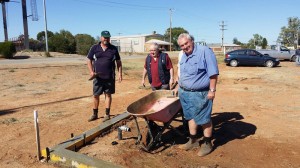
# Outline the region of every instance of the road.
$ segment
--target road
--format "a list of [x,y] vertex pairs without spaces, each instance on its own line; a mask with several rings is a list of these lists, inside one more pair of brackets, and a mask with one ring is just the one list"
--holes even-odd
[[[86,58],[82,56],[75,56],[73,57],[47,57],[37,58],[19,59],[0,59],[0,66],[3,65],[13,65],[38,64],[51,64],[55,63],[59,64],[68,63],[81,63],[86,61]],[[126,56],[122,57],[122,60],[133,59],[143,58],[146,56]]]

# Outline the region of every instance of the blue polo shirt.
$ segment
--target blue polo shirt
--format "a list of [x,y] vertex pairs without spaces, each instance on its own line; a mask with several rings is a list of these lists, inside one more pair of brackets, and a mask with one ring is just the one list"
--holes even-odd
[[92,46],[87,56],[88,59],[93,60],[93,62],[94,72],[99,73],[99,77],[102,79],[114,79],[115,77],[115,62],[116,60],[120,60],[120,56],[117,49],[114,45],[109,44],[107,49],[104,51],[101,46],[100,43],[99,43]]
[[214,75],[219,75],[219,72],[216,57],[212,50],[206,46],[198,45],[194,45],[194,49],[192,54],[188,56],[184,53],[183,54],[179,63],[180,69],[180,73],[179,84],[180,86],[190,90],[200,90],[209,88],[210,81],[210,77]]

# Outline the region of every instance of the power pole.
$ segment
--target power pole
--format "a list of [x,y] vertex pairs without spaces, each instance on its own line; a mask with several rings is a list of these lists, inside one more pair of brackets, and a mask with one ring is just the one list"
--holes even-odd
[[172,15],[173,9],[170,8],[169,11],[170,9],[170,51],[172,51],[172,34],[171,36],[172,30]]
[[3,20],[3,24],[4,30],[5,41],[8,41],[8,37],[7,26],[6,13],[6,9],[5,2],[8,2],[6,1],[1,1],[2,7]]
[[43,0],[44,11],[44,15],[45,27],[45,36],[46,50],[47,54],[49,52],[48,47],[48,41],[47,28],[47,24],[46,9],[46,4],[45,0]]
[[224,43],[224,30],[228,30],[223,27],[228,26],[224,24],[224,22],[223,20],[221,25],[218,25],[222,27],[221,28],[220,30],[222,31],[222,41],[221,48],[225,54],[225,50],[223,45],[224,45],[223,41]]
[[120,35],[123,33],[118,33],[119,37],[118,38],[118,51],[121,52],[120,50],[121,48],[120,39]]
[[23,18],[24,34],[24,43],[25,49],[29,49],[29,44],[28,29],[27,14],[26,0],[22,0],[22,8]]

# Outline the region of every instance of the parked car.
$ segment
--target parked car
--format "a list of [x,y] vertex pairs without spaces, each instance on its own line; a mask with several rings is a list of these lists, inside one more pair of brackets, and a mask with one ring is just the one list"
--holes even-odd
[[284,46],[276,45],[271,45],[271,49],[264,49],[256,50],[259,52],[266,55],[267,54],[272,57],[275,58],[282,60],[287,60],[295,62],[296,58],[295,50],[291,50]]
[[225,57],[224,62],[228,65],[235,67],[241,65],[263,66],[270,67],[270,68],[276,66],[280,64],[280,62],[278,59],[271,57],[268,55],[264,55],[259,52],[255,50],[249,49],[237,49],[239,50],[234,50],[229,52],[225,54]]

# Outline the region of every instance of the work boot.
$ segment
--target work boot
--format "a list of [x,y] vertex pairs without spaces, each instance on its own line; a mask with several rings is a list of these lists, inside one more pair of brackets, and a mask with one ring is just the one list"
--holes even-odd
[[197,148],[199,145],[199,141],[198,143],[197,139],[193,138],[194,139],[191,138],[190,137],[188,142],[184,144],[179,146],[180,149],[183,149],[187,151],[193,149],[193,148]]
[[201,156],[205,156],[209,154],[212,150],[213,149],[211,141],[206,141],[201,145],[200,150],[197,155],[203,157]]
[[98,112],[94,110],[93,114],[89,119],[88,121],[91,122],[89,121],[93,121],[97,119],[98,119]]
[[108,121],[106,120],[110,120],[110,115],[105,115],[103,118],[103,122]]

